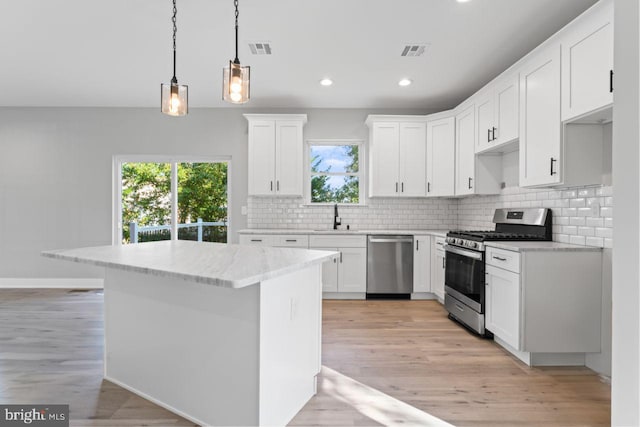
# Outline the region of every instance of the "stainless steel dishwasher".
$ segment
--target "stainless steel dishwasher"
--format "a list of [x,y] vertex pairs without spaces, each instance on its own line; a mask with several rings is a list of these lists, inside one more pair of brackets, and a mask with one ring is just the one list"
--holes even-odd
[[408,298],[413,290],[413,236],[407,235],[369,235],[367,249],[367,298]]

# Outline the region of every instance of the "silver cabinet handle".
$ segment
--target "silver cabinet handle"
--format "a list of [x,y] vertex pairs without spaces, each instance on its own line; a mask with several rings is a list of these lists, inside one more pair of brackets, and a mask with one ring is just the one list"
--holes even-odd
[[493,256],[493,260],[494,259],[501,261],[507,261],[507,259],[505,258],[500,257],[496,256]]
[[419,240],[416,240],[416,251],[419,251]]
[[449,245],[445,245],[445,247],[444,248],[446,252],[452,253],[474,259],[478,260],[482,260],[483,257],[482,254],[483,253],[471,251],[459,248]]
[[395,191],[397,194],[398,190],[398,184],[396,181],[395,186]]
[[297,242],[297,239],[287,239],[284,241],[289,242]]
[[254,242],[262,242],[262,239],[252,239],[249,241]]
[[279,191],[279,180],[277,180],[276,183],[276,190]]
[[343,255],[341,250],[339,254],[340,258],[340,263],[343,263]]
[[401,192],[404,192],[404,184],[402,181],[401,186]]
[[273,181],[270,181],[270,191],[273,191]]

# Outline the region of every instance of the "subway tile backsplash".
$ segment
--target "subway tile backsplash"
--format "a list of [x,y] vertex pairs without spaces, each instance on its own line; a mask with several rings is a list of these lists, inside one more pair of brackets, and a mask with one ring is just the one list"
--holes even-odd
[[553,241],[589,246],[612,247],[613,207],[613,186],[597,186],[577,188],[566,190],[540,189],[525,189],[517,187],[505,188],[500,195],[490,196],[475,196],[458,200],[457,222],[460,229],[487,229],[492,228],[492,217],[494,209],[501,208],[541,207],[552,209],[553,214]]
[[[492,217],[496,208],[546,207],[553,211],[553,241],[610,248],[613,244],[612,236],[613,218],[613,186],[592,186],[566,190],[509,188],[504,189],[500,195],[467,197],[458,199],[399,199],[395,198],[369,199],[367,206],[339,206],[343,229],[347,224],[353,229],[411,229],[436,229],[440,230],[459,229],[493,229]],[[331,229],[333,222],[333,206],[313,206],[304,204],[304,198],[249,197],[247,211],[249,228],[264,229]]]
[[[456,228],[458,201],[454,199],[433,199],[415,198],[407,199],[387,198],[379,199],[369,199],[367,206],[338,206],[343,228],[348,225],[353,229],[367,230],[384,229],[430,229],[447,230]],[[249,228],[268,229],[332,229],[334,212],[333,205],[315,206],[304,204],[304,199],[297,198],[249,197],[247,211]]]

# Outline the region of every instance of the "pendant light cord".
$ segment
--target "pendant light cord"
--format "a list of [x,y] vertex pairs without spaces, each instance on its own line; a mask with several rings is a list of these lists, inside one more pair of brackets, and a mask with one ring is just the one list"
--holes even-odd
[[173,28],[173,76],[172,83],[177,83],[176,72],[176,40],[177,26],[176,21],[177,23],[177,11],[176,0],[173,0],[173,14],[172,18]]
[[238,7],[238,0],[234,0],[235,10],[235,58],[234,63],[240,64],[238,57],[238,18],[239,14]]

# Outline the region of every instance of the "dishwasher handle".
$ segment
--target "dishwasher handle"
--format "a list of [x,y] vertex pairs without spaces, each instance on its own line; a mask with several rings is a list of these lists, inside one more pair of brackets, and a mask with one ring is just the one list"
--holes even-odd
[[413,243],[413,239],[409,238],[404,238],[400,239],[396,238],[374,238],[370,237],[369,240],[370,243]]

